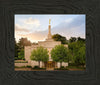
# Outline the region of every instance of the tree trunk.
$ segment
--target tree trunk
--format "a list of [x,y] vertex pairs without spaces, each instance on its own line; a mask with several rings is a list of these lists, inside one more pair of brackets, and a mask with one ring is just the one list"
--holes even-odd
[[85,64],[83,64],[83,67],[85,67]]
[[39,63],[39,69],[40,67],[40,61],[38,61]]
[[44,68],[46,68],[46,62],[44,62]]
[[60,62],[60,67],[62,67],[62,62]]
[[68,57],[68,65],[69,63],[69,55]]

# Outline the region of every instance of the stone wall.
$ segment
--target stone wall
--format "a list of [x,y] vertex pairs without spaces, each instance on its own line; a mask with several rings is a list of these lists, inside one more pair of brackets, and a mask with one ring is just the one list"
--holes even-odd
[[16,66],[20,67],[30,65],[27,63],[15,63],[15,67]]
[[52,41],[54,40],[50,41],[38,42],[39,46],[42,46],[46,48],[53,48],[57,45],[60,45],[62,43],[59,41]]
[[66,67],[67,65],[68,67],[68,63],[66,62],[62,62],[62,66]]
[[31,61],[30,65],[33,67],[36,66],[38,66],[38,62],[36,61]]
[[[66,67],[67,65],[68,67],[68,63],[66,62],[62,62],[62,66]],[[60,68],[60,62],[57,62],[57,68]]]

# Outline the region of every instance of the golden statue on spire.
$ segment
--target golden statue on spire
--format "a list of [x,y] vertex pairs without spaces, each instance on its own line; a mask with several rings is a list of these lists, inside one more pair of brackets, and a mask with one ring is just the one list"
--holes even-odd
[[51,20],[50,18],[49,21],[49,25],[51,21]]

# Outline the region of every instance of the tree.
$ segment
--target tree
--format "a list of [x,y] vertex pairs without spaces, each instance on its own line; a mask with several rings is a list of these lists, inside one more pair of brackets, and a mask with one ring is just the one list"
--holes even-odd
[[18,46],[15,40],[15,57],[18,57]]
[[82,40],[78,40],[75,42],[69,43],[68,46],[68,50],[70,50],[68,54],[69,54],[69,57],[71,62],[76,64],[79,65],[84,65],[85,63],[85,56],[86,58],[85,53],[85,42]]
[[31,44],[32,43],[28,40],[26,39],[28,38],[21,38],[17,44],[16,39],[15,42],[15,59],[24,59],[24,55],[22,58],[22,54],[20,57],[20,53],[25,52],[23,50],[25,45],[26,46],[30,46]]
[[17,42],[16,41],[15,39],[15,60],[19,59],[18,58],[18,53],[20,52],[20,48]]
[[80,41],[85,42],[85,39],[83,38],[78,37],[78,39],[76,40]]
[[67,52],[67,47],[66,47],[63,45],[56,45],[51,51],[51,56],[53,60],[53,61],[58,62],[60,62],[60,66],[62,66],[62,63],[63,61],[66,62],[68,61]]
[[77,37],[79,38],[73,37],[72,36],[69,40],[70,43],[78,41],[85,42],[85,39],[83,38]]
[[70,43],[77,41],[77,38],[75,37],[71,37],[69,40]]
[[38,48],[33,50],[31,53],[30,59],[33,60],[38,61],[39,65],[40,68],[40,61],[47,62],[49,59],[49,57],[47,49],[46,49],[41,46],[39,47]]
[[56,41],[61,41],[62,44],[67,44],[67,40],[66,37],[62,36],[58,34],[55,34],[51,37]]
[[73,54],[71,50],[69,48],[67,52],[68,59],[68,63],[75,61],[73,59]]
[[84,46],[82,47],[81,47],[77,53],[77,55],[75,57],[75,62],[76,64],[84,66],[85,64],[85,58],[86,60],[85,51],[85,46]]
[[24,56],[24,49],[20,49],[22,50],[18,53],[18,59],[24,60],[25,59]]
[[24,48],[24,46],[30,46],[32,43],[28,40],[26,39],[28,38],[21,38],[20,40],[19,38],[18,46],[19,44],[20,48]]

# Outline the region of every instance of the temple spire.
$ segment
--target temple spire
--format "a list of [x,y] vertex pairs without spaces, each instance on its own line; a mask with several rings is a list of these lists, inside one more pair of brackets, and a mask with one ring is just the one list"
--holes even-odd
[[49,23],[48,30],[48,39],[52,38],[51,33],[51,24],[50,26],[51,19],[49,19]]
[[49,24],[50,26],[51,19],[49,19]]

